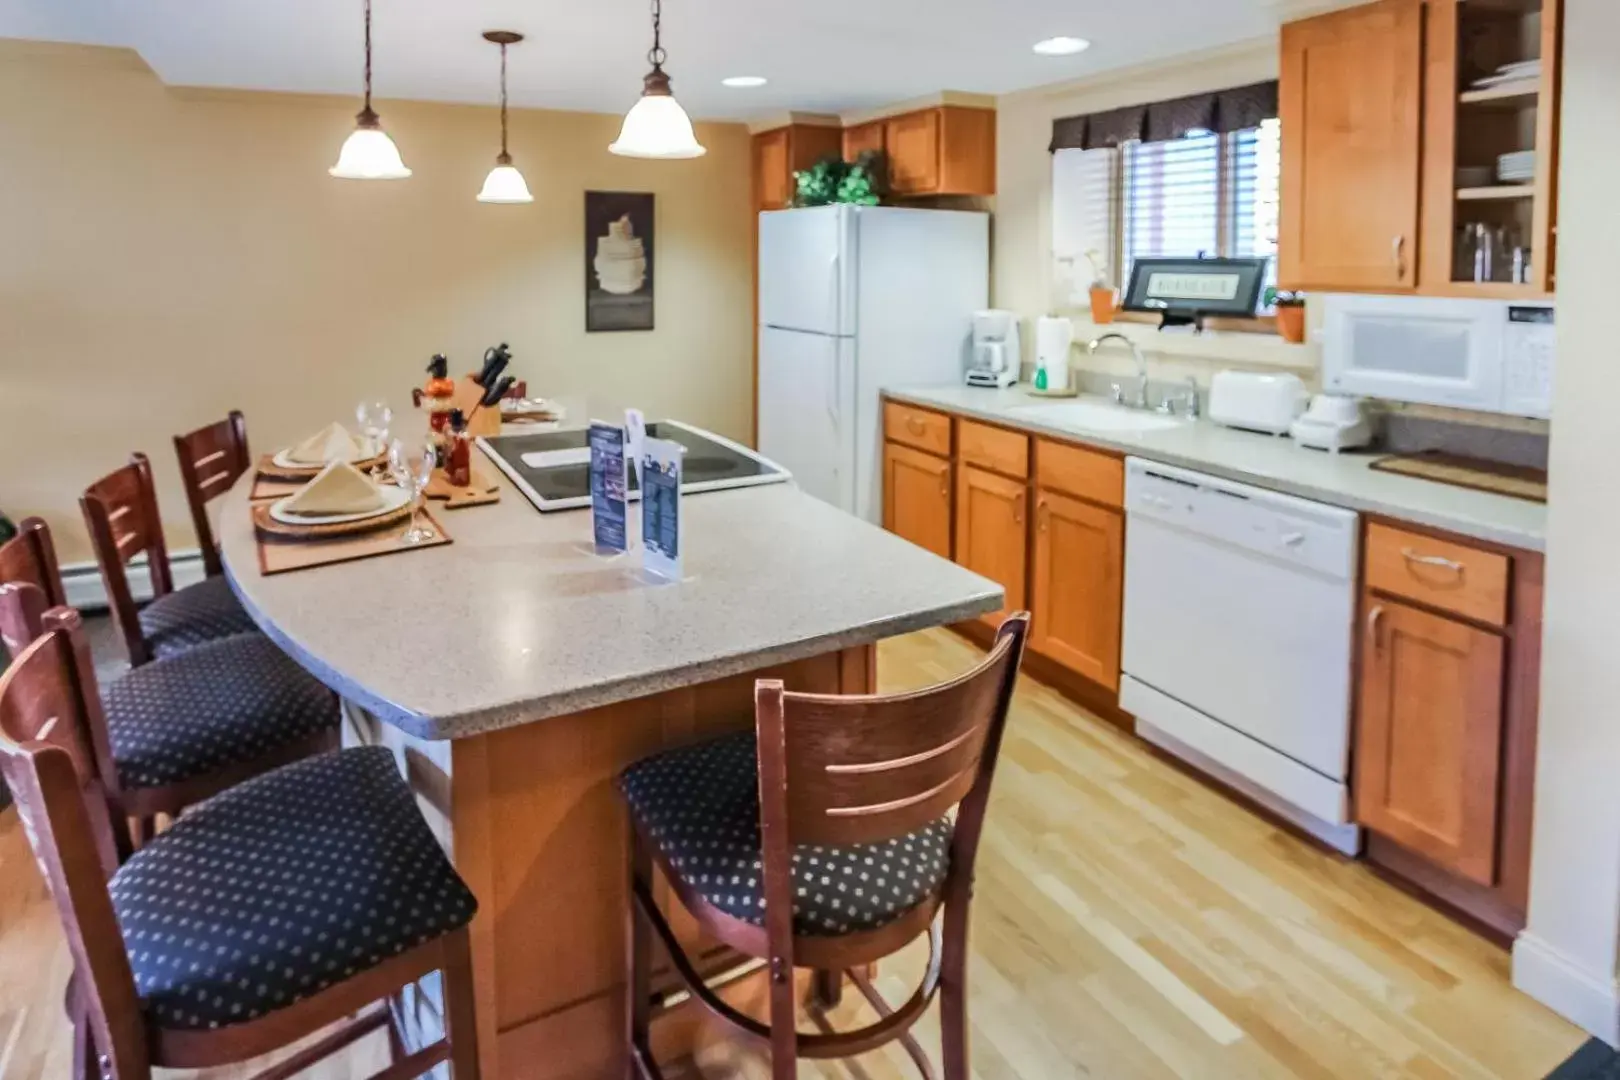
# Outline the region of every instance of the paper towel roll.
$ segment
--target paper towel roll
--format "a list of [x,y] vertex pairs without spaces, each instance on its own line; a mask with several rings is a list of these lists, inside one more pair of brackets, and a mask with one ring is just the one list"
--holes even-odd
[[1046,374],[1045,389],[1049,391],[1067,391],[1069,384],[1069,358],[1074,332],[1072,321],[1066,318],[1043,316],[1037,319],[1037,368]]

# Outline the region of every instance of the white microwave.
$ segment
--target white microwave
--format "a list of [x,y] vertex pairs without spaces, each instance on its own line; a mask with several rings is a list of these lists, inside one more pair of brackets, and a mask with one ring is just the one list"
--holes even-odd
[[1323,384],[1329,392],[1516,415],[1546,418],[1550,413],[1555,347],[1554,308],[1552,302],[1535,302],[1337,294],[1324,296]]

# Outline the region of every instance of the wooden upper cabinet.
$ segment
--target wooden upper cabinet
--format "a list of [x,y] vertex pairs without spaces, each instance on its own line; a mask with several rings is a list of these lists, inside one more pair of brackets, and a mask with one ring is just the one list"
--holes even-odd
[[1421,0],[1385,0],[1282,26],[1280,105],[1282,156],[1279,274],[1283,287],[1319,290],[1411,290],[1417,283],[1423,115],[1423,8]]
[[958,466],[955,518],[955,562],[1002,585],[1006,593],[1003,610],[983,618],[996,627],[1008,613],[1022,609],[1025,605],[1027,565],[1026,557],[1028,489],[1023,481],[1013,480],[970,466]]
[[1034,603],[1030,645],[1038,653],[1111,690],[1118,690],[1120,671],[1125,522],[1122,513],[1043,489],[1037,495],[1033,565]]
[[[1563,0],[1429,0],[1426,7],[1423,232],[1419,288],[1425,294],[1504,299],[1544,297],[1554,292],[1557,227],[1556,182],[1558,168]],[[1459,237],[1480,225],[1502,241],[1488,269]],[[1495,168],[1500,155],[1533,150],[1536,158],[1533,176],[1497,177]],[[1478,86],[1480,78],[1493,78],[1503,65],[1538,60],[1540,73]],[[1524,273],[1515,281],[1513,249],[1521,250]]]
[[952,464],[950,460],[933,456],[894,442],[885,444],[883,500],[884,528],[948,560],[952,551]]
[[883,122],[891,194],[902,197],[935,195],[986,196],[995,194],[996,154],[996,114],[994,110],[956,106],[941,106],[889,118]]
[[795,172],[807,169],[823,158],[836,157],[841,153],[842,131],[835,127],[798,123],[756,134],[753,138],[753,187],[756,210],[774,210],[789,207],[796,193]]
[[845,128],[842,137],[843,155],[846,161],[854,162],[860,154],[869,151],[886,152],[886,122],[882,120]]
[[1503,728],[1505,641],[1500,635],[1368,594],[1355,756],[1356,819],[1363,825],[1464,878],[1485,886],[1495,885]]

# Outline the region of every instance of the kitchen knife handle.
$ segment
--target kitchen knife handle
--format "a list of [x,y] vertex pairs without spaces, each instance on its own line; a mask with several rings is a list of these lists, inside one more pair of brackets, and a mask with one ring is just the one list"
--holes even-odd
[[1379,605],[1371,609],[1368,616],[1368,629],[1372,639],[1374,650],[1382,650],[1382,639],[1380,631],[1385,610],[1383,606]]

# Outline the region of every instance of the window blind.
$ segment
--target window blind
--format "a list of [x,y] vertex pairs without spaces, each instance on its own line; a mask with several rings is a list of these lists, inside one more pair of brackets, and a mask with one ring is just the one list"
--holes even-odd
[[1116,151],[1111,149],[1064,149],[1053,153],[1053,248],[1058,281],[1064,292],[1058,302],[1085,305],[1094,274],[1087,252],[1094,252],[1100,257],[1105,281],[1117,281],[1116,220],[1117,216]]
[[1166,142],[1133,142],[1124,147],[1122,220],[1123,242],[1122,284],[1128,284],[1135,261],[1142,257],[1217,255],[1221,253],[1222,211],[1222,138],[1212,133],[1201,133]]
[[1232,189],[1230,235],[1230,254],[1235,257],[1269,257],[1266,286],[1276,284],[1280,196],[1280,123],[1275,119],[1267,119],[1255,128],[1248,128],[1228,136],[1229,172]]

